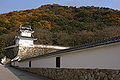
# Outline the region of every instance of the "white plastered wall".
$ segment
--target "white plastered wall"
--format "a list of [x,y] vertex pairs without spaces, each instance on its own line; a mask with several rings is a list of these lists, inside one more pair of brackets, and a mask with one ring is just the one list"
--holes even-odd
[[32,60],[32,68],[56,68],[56,57],[48,57],[44,58]]
[[[60,68],[86,68],[93,69],[97,68],[102,69],[120,69],[120,42],[116,43],[114,43],[106,45],[90,48],[74,51],[66,53],[65,53],[58,55],[46,57],[33,59],[31,61],[31,68],[56,68],[56,57],[58,57],[59,55],[61,62],[60,60],[61,65],[60,63]],[[19,62],[19,67],[29,67],[29,61],[22,61],[24,62]]]
[[22,32],[21,35],[22,36],[24,36],[31,37],[31,33],[26,32]]
[[17,61],[15,61],[14,64],[14,66],[19,66],[19,62]]
[[19,62],[19,67],[21,67],[28,68],[29,66],[29,61],[25,61],[23,62]]
[[14,62],[12,62],[11,64],[12,66],[16,66],[14,64],[16,63]]
[[93,68],[108,69],[120,69],[120,41],[119,43],[115,43],[103,46],[96,47],[83,50],[81,50],[73,52],[69,52],[68,54],[62,55],[61,56],[61,68],[91,68],[95,69]]
[[33,40],[19,40],[19,45],[26,46],[32,46],[33,44]]

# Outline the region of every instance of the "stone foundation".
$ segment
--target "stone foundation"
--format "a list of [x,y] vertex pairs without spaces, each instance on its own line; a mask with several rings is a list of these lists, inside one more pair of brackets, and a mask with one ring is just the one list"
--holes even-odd
[[58,68],[20,68],[20,69],[34,73],[38,74],[45,77],[55,80],[120,80],[120,70],[103,69],[72,69]]
[[45,54],[57,51],[58,49],[47,48],[35,47],[25,47],[21,46],[17,47],[18,46],[6,49],[5,56],[8,58],[13,59],[14,58],[19,54],[20,59],[24,59],[37,56],[44,54]]

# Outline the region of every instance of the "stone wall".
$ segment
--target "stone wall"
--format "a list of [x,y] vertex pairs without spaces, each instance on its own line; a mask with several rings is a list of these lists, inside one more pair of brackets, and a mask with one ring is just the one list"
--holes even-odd
[[58,68],[20,68],[20,69],[34,73],[38,74],[45,77],[55,80],[120,80],[120,70],[103,69],[72,69]]
[[46,48],[36,47],[21,47],[19,48],[20,58],[23,59],[37,56],[44,54],[47,54],[48,53],[57,51],[57,49]]
[[20,58],[23,59],[24,59],[37,56],[44,54],[47,54],[48,53],[57,51],[57,49],[48,48],[34,47],[22,47],[24,46],[16,47],[18,46],[6,49],[5,56],[8,58],[12,59],[18,55],[19,53]]

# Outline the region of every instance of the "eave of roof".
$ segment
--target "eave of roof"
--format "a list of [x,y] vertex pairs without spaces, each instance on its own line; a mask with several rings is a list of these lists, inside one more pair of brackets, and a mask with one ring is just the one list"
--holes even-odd
[[107,39],[102,40],[90,43],[79,46],[74,47],[62,50],[61,50],[54,52],[53,52],[46,54],[38,56],[25,59],[24,59],[20,61],[25,61],[33,59],[38,58],[49,56],[60,54],[72,51],[85,49],[88,48],[94,47],[102,45],[104,45],[112,43],[120,42],[120,36],[115,36],[117,37],[114,37]]
[[20,30],[27,30],[32,31],[31,27],[20,27]]
[[16,38],[21,39],[32,40],[37,40],[37,38],[30,37],[22,36],[16,36]]
[[18,45],[13,45],[11,46],[5,47],[5,49],[10,49],[16,47],[18,47]]

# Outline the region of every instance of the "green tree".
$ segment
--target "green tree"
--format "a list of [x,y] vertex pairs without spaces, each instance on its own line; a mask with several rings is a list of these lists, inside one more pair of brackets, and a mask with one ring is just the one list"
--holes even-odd
[[5,40],[2,38],[0,38],[0,59],[4,57],[5,47]]

